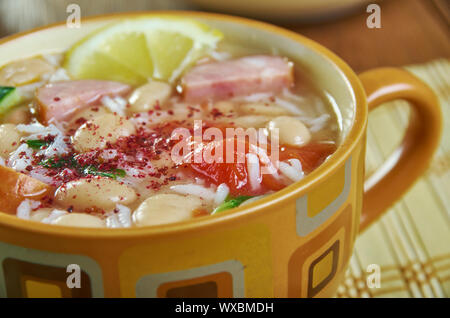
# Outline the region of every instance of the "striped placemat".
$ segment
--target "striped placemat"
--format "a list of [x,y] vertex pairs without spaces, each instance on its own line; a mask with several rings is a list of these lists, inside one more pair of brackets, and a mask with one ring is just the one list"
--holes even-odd
[[[413,65],[406,68],[431,86],[439,97],[444,119],[444,130],[440,146],[427,172],[409,191],[404,198],[392,207],[385,215],[358,238],[345,280],[338,290],[337,297],[450,297],[450,136],[450,60],[441,59],[422,65]],[[369,116],[366,171],[369,175],[386,158],[399,142],[406,126],[409,112],[406,102],[397,101],[386,107],[378,108]],[[379,265],[381,277],[379,287],[368,288],[367,280],[374,271],[367,268],[371,264]]]

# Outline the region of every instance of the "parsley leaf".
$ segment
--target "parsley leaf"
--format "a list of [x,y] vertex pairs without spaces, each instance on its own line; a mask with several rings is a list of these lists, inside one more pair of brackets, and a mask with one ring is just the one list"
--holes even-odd
[[245,201],[253,197],[251,196],[239,196],[235,198],[228,198],[221,204],[216,208],[215,208],[211,214],[219,213],[220,212],[231,209],[237,207],[243,203]]
[[75,168],[77,172],[81,175],[85,176],[89,175],[106,177],[114,179],[117,179],[117,177],[122,177],[122,178],[126,176],[126,172],[122,169],[114,169],[106,171],[99,170],[96,166],[92,165],[80,166],[77,160],[73,157],[66,158],[60,157],[61,158],[55,157],[57,158],[50,158],[42,160],[38,164],[44,167],[49,169],[70,168]]
[[50,141],[42,140],[27,140],[26,142],[29,147],[36,150],[43,149],[41,148],[46,147],[51,143]]

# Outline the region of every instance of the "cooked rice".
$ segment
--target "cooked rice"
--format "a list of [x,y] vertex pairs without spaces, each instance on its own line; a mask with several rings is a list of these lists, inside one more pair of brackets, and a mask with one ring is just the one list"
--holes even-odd
[[324,129],[328,122],[331,117],[329,114],[322,114],[322,115],[310,121],[310,131],[313,132],[317,132],[323,129]]
[[282,92],[283,96],[294,101],[299,102],[304,102],[305,100],[306,99],[302,96],[294,94],[288,88],[284,88]]
[[8,166],[15,170],[19,172],[21,172],[25,171],[26,167],[32,164],[33,149],[31,148],[26,144],[21,144],[16,150],[11,153],[8,162]]
[[279,169],[282,174],[283,175],[292,181],[296,182],[297,181],[301,180],[304,176],[303,171],[297,169],[296,167],[292,166],[288,163],[281,161],[279,163]]
[[288,159],[288,161],[292,167],[296,169],[298,171],[303,173],[302,165],[299,159]]
[[232,100],[237,100],[237,101],[241,100],[247,102],[255,102],[262,101],[270,99],[274,95],[271,93],[255,93],[248,96],[242,97],[237,97],[234,99]]
[[255,190],[259,189],[261,185],[262,179],[260,171],[260,162],[258,156],[252,153],[248,153],[247,155],[246,153],[247,163],[248,177],[250,185],[253,190]]
[[53,180],[53,178],[49,176],[46,175],[46,171],[43,169],[35,169],[31,171],[30,170],[29,175],[32,177],[40,181],[48,184],[52,184]]
[[31,215],[31,211],[36,208],[40,206],[41,203],[39,201],[35,201],[27,199],[23,200],[17,209],[16,216],[19,218],[29,220]]
[[264,149],[253,144],[250,144],[250,150],[258,156],[260,161],[264,166],[265,170],[264,169],[264,173],[268,173],[273,175],[278,178],[278,175],[276,167]]
[[292,114],[297,115],[302,115],[303,113],[296,104],[290,102],[286,100],[276,97],[275,99],[275,103],[279,106],[283,108]]
[[65,137],[62,131],[53,124],[49,124],[48,126],[44,126],[39,123],[34,123],[29,125],[21,124],[17,125],[16,129],[21,132],[29,133],[30,134],[23,139],[27,140],[41,139],[49,135],[54,136],[54,140],[49,146],[44,149],[37,151],[37,155],[43,155],[47,157],[51,157],[56,155],[60,155],[68,153],[69,149],[65,141],[64,142]]
[[116,214],[112,213],[105,219],[106,225],[109,228],[121,228],[122,226],[122,224],[120,223]]
[[112,113],[115,113],[121,116],[125,116],[125,110],[127,103],[124,99],[118,97],[112,98],[108,96],[104,96],[101,100],[102,104],[108,108]]
[[225,183],[221,183],[217,188],[214,199],[214,203],[217,205],[218,205],[224,202],[227,197],[229,193],[229,188]]
[[171,190],[177,193],[181,194],[190,195],[194,195],[204,199],[212,201],[215,197],[215,192],[210,189],[207,188],[200,185],[194,184],[181,184],[177,185],[174,185],[170,187]]
[[116,209],[118,210],[117,215],[118,220],[122,226],[123,227],[131,227],[132,222],[131,219],[131,210],[127,207],[123,205],[117,204],[116,205]]

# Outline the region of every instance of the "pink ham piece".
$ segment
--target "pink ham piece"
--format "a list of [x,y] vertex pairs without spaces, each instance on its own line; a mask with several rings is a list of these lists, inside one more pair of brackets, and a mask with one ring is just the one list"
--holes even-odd
[[276,93],[285,87],[288,87],[293,84],[293,68],[292,63],[281,57],[273,56],[255,55],[227,61],[208,63],[195,66],[186,74],[182,80],[183,92],[185,100],[189,102],[199,101],[207,99],[217,100],[230,98],[236,96],[243,96],[255,93],[272,92]]
[[93,105],[97,103],[105,96],[114,96],[123,95],[127,93],[131,90],[131,86],[119,82],[95,80],[76,80],[74,81],[68,81],[52,83],[38,89],[36,93],[39,109],[40,119],[44,122],[48,122],[61,120],[65,120],[75,112],[85,107]]

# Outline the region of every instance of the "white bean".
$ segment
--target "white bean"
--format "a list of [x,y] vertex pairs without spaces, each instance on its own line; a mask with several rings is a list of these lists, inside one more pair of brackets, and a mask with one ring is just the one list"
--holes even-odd
[[267,124],[267,129],[273,134],[274,130],[278,129],[279,136],[279,140],[280,144],[285,144],[295,146],[301,146],[306,144],[310,141],[311,137],[310,133],[307,127],[299,120],[295,118],[287,116],[281,116],[275,118],[268,123]]
[[78,121],[83,118],[86,122],[95,118],[109,113],[109,112],[106,107],[100,106],[96,106],[94,107],[90,107],[82,110],[73,115],[72,120],[71,118],[70,124],[73,125]]
[[166,83],[157,81],[153,81],[136,89],[129,98],[130,106],[129,110],[134,113],[139,112],[144,112],[153,109],[157,104],[162,105],[167,101],[170,96],[172,91],[170,85]]
[[4,158],[8,157],[9,153],[15,150],[19,147],[21,136],[21,134],[16,130],[16,126],[12,124],[3,124],[1,125],[0,126],[0,156]]
[[0,69],[0,85],[7,86],[15,86],[27,84],[38,80],[44,76],[53,72],[54,72],[55,68],[50,64],[41,58],[32,58],[18,61],[11,63]]
[[53,209],[51,208],[41,208],[31,213],[30,220],[41,222],[43,219],[48,217]]
[[78,128],[73,137],[73,144],[75,149],[79,152],[86,152],[98,149],[104,149],[108,143],[115,143],[119,137],[132,135],[135,131],[134,125],[128,120],[126,118],[111,114],[107,114],[93,118]]
[[95,207],[105,210],[110,210],[115,208],[116,204],[128,205],[136,200],[137,196],[133,188],[132,188],[115,180],[104,177],[106,178],[87,178],[75,180],[67,183],[56,190],[55,195],[55,201],[67,208],[71,206],[76,210],[83,211],[89,208]]
[[101,228],[106,226],[105,221],[104,221],[98,217],[91,215],[83,213],[69,213],[59,217],[52,222],[52,224],[60,225],[65,226],[84,227]]
[[186,220],[192,218],[192,212],[201,206],[202,202],[200,198],[193,196],[185,196],[174,194],[157,194],[146,199],[136,210],[133,215],[133,220],[137,226],[146,226],[171,223]]

